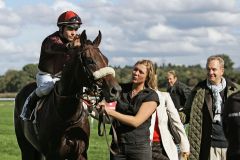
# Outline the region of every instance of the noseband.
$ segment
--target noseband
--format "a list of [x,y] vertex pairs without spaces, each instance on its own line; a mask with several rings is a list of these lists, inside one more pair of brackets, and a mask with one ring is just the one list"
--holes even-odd
[[[103,84],[102,78],[108,75],[113,75],[115,78],[115,72],[113,68],[111,67],[104,67],[97,70],[93,72],[91,68],[89,67],[94,66],[98,65],[97,64],[93,59],[95,58],[90,55],[92,55],[99,54],[100,58],[98,58],[103,60],[103,63],[107,64],[106,60],[101,53],[102,52],[99,52],[97,47],[93,46],[94,47],[93,49],[95,50],[92,50],[91,46],[85,46],[83,45],[77,55],[79,63],[80,70],[81,70],[86,74],[84,74],[86,89],[77,93],[76,94],[69,97],[73,97],[74,98],[83,100],[86,105],[87,103],[88,109],[92,110],[103,98],[102,90]],[[98,53],[90,53],[90,51],[95,51]],[[100,68],[98,67],[92,67],[95,68]],[[90,100],[92,98],[95,100]]]
[[[88,81],[88,89],[91,91],[96,92],[100,95],[102,83],[100,82],[102,78],[108,75],[113,75],[114,78],[115,76],[115,70],[111,67],[107,66],[107,67],[100,68],[100,69],[93,72],[91,70],[88,66],[89,66],[90,64],[95,65],[97,64],[92,60],[88,59],[82,55],[86,54],[86,50],[89,49],[88,46],[87,48],[80,52],[79,55],[79,59],[82,66],[81,66],[85,73],[86,73]],[[98,54],[104,59],[101,53]]]
[[105,67],[103,68],[102,68],[98,70],[93,73],[94,80],[97,80],[108,75],[112,74],[114,78],[115,76],[115,70],[111,67]]

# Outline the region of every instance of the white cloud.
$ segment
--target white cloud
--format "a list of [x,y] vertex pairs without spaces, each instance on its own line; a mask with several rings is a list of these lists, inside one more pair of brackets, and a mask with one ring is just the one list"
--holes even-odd
[[79,7],[75,4],[70,2],[71,1],[56,1],[56,3],[54,3],[52,7],[53,9],[54,10],[59,12],[60,13],[68,10],[79,11]]
[[233,41],[234,39],[235,38],[231,35],[223,32],[220,32],[216,30],[212,29],[208,29],[207,32],[208,30],[208,37],[210,42],[217,43],[222,42],[226,44],[227,43],[230,41]]
[[3,8],[5,8],[5,5],[4,0],[0,0],[0,9]]
[[[11,10],[10,9],[0,8],[0,25],[7,25],[11,27],[12,27],[20,22],[21,21],[21,17],[18,14]],[[13,26],[11,26],[12,24]]]
[[[20,47],[16,47],[14,43],[12,42],[1,39],[0,40],[0,45],[1,51],[0,49],[0,54],[11,53],[9,54],[18,53],[16,52],[21,51],[21,48]],[[5,55],[10,55],[8,54],[7,54]]]
[[18,27],[15,27],[11,26],[11,27],[4,25],[0,25],[0,39],[14,37],[17,35],[18,35],[19,30]]
[[[14,2],[0,0],[0,45],[1,49],[0,53],[4,60],[1,57],[0,68],[0,74],[3,74],[7,69],[16,68],[20,68],[24,65],[30,63],[37,63],[39,57],[41,42],[48,35],[58,29],[56,25],[57,18],[63,11],[72,10],[79,14],[83,22],[80,32],[85,28],[89,39],[93,40],[97,35],[100,29],[102,33],[102,41],[100,48],[105,55],[109,58],[110,64],[117,65],[133,65],[138,59],[145,58],[151,59],[159,63],[186,64],[200,64],[205,65],[205,61],[208,56],[214,54],[225,53],[229,55],[235,63],[235,66],[240,66],[240,57],[239,53],[240,47],[240,6],[238,0],[203,0],[199,1],[193,0],[172,0],[168,1],[162,0],[151,0],[151,3],[145,0],[134,0],[130,1],[124,0],[116,0],[112,1],[102,0],[94,0],[90,1],[84,0],[80,1],[70,0],[57,0],[53,1],[43,0],[38,0],[34,3],[24,0],[16,6]],[[14,63],[9,62],[11,59]]]
[[174,39],[171,37],[173,37],[177,34],[179,34],[179,30],[171,27],[170,26],[166,26],[162,24],[158,24],[155,26],[153,26],[147,30],[147,35],[150,39],[157,40],[161,40]]

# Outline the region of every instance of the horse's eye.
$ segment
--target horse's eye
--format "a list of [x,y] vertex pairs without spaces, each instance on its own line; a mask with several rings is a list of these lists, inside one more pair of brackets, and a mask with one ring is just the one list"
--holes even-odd
[[85,63],[88,64],[93,64],[96,63],[92,60],[94,59],[88,58],[86,60],[85,58]]

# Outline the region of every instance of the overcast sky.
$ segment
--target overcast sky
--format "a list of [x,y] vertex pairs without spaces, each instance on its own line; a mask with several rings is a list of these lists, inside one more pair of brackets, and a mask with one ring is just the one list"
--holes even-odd
[[166,64],[170,63],[180,65],[184,64],[189,65],[200,64],[204,67],[208,55],[227,53],[236,65],[233,67],[240,67],[240,5],[238,0],[135,0],[38,0],[0,0],[0,75],[4,74],[7,70],[12,69],[20,70],[24,65],[32,63],[38,63],[41,43],[46,36],[57,30],[56,22],[59,15],[66,10],[72,10],[79,14],[83,22],[82,28],[78,29],[80,34],[85,28],[89,39],[94,40],[100,29],[103,35],[100,49],[109,59],[110,65],[117,66],[133,65],[138,59],[148,58],[159,64],[165,63]]

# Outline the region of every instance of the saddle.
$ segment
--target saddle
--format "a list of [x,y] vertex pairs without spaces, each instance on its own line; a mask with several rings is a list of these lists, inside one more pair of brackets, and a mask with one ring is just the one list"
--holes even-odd
[[43,106],[43,104],[46,98],[46,96],[43,97],[39,100],[38,101],[36,105],[37,106],[32,106],[35,108],[33,110],[30,118],[33,124],[36,124],[37,122],[37,113]]

